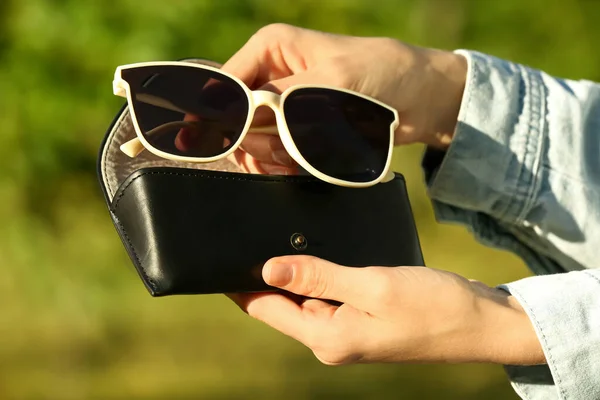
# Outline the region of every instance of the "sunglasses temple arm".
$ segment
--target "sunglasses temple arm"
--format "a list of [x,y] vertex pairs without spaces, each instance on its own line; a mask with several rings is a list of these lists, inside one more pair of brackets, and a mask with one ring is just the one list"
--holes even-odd
[[184,114],[190,114],[189,112],[182,109],[177,106],[171,102],[165,99],[145,93],[135,94],[135,100],[158,107],[163,108],[174,111]]
[[[191,126],[196,125],[197,122],[193,121],[176,121],[168,123],[159,126],[147,132],[145,136],[151,136],[163,133],[168,132],[172,129],[184,129]],[[132,158],[137,157],[145,148],[143,144],[138,137],[128,141],[120,146],[120,150],[127,155]]]
[[135,158],[145,150],[145,148],[141,141],[140,142],[139,138],[135,138],[125,143],[120,146],[120,150],[128,156],[132,158]]
[[[171,102],[156,96],[145,94],[136,94],[136,100],[152,105],[181,113],[187,116],[194,116],[194,113],[181,109]],[[256,133],[277,134],[278,131],[275,125],[271,125],[267,126],[250,128],[250,132]],[[209,119],[211,118],[215,120],[224,119],[224,114],[216,112],[211,113],[209,109],[203,109],[202,117]]]
[[[140,93],[135,95],[135,100],[144,103],[183,114],[187,116],[193,116],[194,113],[185,110],[179,107],[170,101],[157,96],[152,95],[144,93]],[[214,113],[214,115],[210,115],[210,110],[205,109],[203,113],[203,117],[218,119],[224,117],[219,113]]]
[[[146,149],[138,137],[128,141],[120,146],[120,150],[131,158],[135,158]],[[192,121],[191,123],[184,121],[179,122],[175,122],[164,124],[147,132],[146,135],[149,136],[162,133],[164,131],[177,127],[184,128],[193,123]],[[266,126],[251,128],[249,132],[254,133],[276,135],[278,131],[276,126]]]
[[[178,112],[184,114],[188,113],[175,105],[171,102],[162,98],[145,93],[135,94],[135,100],[148,104]],[[125,89],[122,85],[120,80],[113,80],[113,93],[117,96],[127,98],[127,93]]]

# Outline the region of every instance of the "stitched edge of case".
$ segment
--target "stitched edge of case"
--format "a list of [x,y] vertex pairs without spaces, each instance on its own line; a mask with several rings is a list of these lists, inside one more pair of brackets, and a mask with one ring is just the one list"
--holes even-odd
[[[113,202],[113,209],[116,210],[121,199],[130,185],[138,179],[146,175],[170,175],[192,177],[204,179],[208,178],[213,179],[256,182],[273,183],[320,183],[320,180],[315,178],[299,177],[291,177],[272,179],[265,179],[263,175],[245,174],[241,173],[234,176],[228,176],[218,175],[202,170],[201,174],[197,172],[195,173],[191,172],[187,173],[160,171],[145,171],[140,173],[129,181],[123,188],[119,188],[118,195]],[[396,174],[394,180],[404,180],[402,175]],[[362,190],[360,189],[349,189],[352,190]],[[159,167],[162,168],[170,168],[168,167]],[[136,174],[139,170],[133,173]],[[256,176],[263,177],[262,179]]]

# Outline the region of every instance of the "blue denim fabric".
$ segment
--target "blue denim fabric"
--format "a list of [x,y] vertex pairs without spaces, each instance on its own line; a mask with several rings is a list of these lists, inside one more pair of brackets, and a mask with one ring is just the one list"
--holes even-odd
[[466,225],[478,240],[486,245],[511,251],[520,256],[537,276],[499,286],[517,298],[531,319],[546,355],[547,366],[504,366],[513,386],[522,399],[534,400],[569,399],[600,400],[600,268],[600,235],[600,85],[591,82],[558,79],[540,71],[473,51],[456,50],[468,59],[468,77],[453,143],[444,155],[431,150],[426,151],[423,162],[428,189],[438,221]]

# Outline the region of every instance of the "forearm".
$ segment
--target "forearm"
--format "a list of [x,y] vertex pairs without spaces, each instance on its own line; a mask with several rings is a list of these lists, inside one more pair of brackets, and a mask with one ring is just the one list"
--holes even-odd
[[473,283],[474,289],[478,294],[477,299],[477,308],[479,312],[478,328],[475,332],[478,337],[473,338],[476,344],[473,361],[494,363],[508,365],[533,365],[542,364],[546,362],[542,347],[530,319],[518,301],[505,291],[478,283]]
[[488,363],[508,365],[536,365],[545,363],[545,357],[539,340],[530,319],[517,300],[504,290],[489,287],[480,282],[459,278],[466,296],[448,296],[448,301],[455,303],[456,311],[442,316],[437,315],[435,319],[428,319],[429,315],[423,315],[422,318],[427,327],[404,355],[408,361],[442,363]]

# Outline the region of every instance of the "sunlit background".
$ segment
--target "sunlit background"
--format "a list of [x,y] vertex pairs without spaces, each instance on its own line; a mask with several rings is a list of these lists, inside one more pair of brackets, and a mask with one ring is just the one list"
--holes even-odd
[[[600,54],[596,43],[600,33],[600,2],[567,0],[335,0],[167,0],[0,0],[0,399],[146,399],[150,400],[225,399],[516,399],[500,366],[478,365],[448,366],[401,366],[391,365],[331,367],[322,366],[305,347],[244,315],[221,295],[151,298],[137,277],[109,218],[95,175],[95,161],[100,141],[123,100],[112,96],[111,81],[115,66],[132,62],[202,57],[224,62],[257,28],[272,22],[285,22],[328,31],[356,35],[389,36],[429,47],[475,49],[527,64],[564,77],[600,80]],[[516,257],[477,245],[463,228],[436,225],[426,195],[418,162],[423,148],[414,146],[397,150],[394,168],[406,175],[427,265],[451,270],[493,285],[527,276],[528,272]]]

